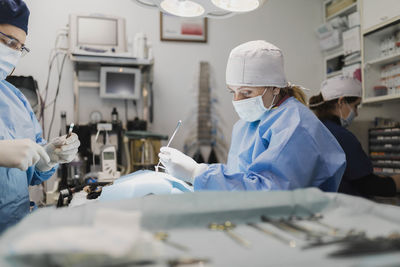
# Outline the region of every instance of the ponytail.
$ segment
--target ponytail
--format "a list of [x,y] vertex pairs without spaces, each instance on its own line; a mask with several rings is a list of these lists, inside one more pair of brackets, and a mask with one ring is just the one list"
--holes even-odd
[[[334,111],[338,102],[338,99],[328,100],[330,101],[324,101],[323,97],[321,93],[317,94],[319,95],[312,96],[309,100],[309,107],[315,114],[320,120],[328,119],[332,118],[333,115],[334,117]],[[344,97],[345,101],[348,103],[352,103],[358,100],[360,98],[358,97]]]
[[285,88],[281,88],[281,92],[280,93],[281,97],[283,97],[287,94],[292,97],[296,98],[298,101],[307,106],[306,96],[304,92],[303,93],[303,88],[300,86],[292,84],[288,83],[290,84],[286,87]]
[[321,120],[332,118],[335,108],[336,110],[336,105],[338,100],[336,99],[328,101],[325,102],[321,93],[317,94],[319,95],[312,96],[309,100],[309,108],[314,112],[317,117]]

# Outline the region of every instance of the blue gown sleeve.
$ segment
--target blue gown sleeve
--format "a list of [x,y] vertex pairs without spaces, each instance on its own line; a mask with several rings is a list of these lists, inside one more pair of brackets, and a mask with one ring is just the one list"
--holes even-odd
[[194,179],[194,190],[287,190],[314,186],[319,187],[325,191],[337,191],[345,166],[345,157],[343,152],[335,140],[331,142],[327,142],[327,138],[324,131],[316,132],[313,137],[307,130],[300,126],[296,126],[280,132],[270,137],[268,147],[253,160],[246,171],[234,172],[229,171],[226,165],[222,164],[213,164],[203,173]]
[[[34,166],[30,167],[33,169],[33,173],[32,178],[29,182],[30,185],[37,185],[49,179],[55,172],[58,167],[58,165],[57,165],[51,169],[50,170],[45,172],[41,172],[34,168]],[[43,146],[47,142],[43,139],[42,134],[42,130],[40,125],[36,118],[36,117],[32,111],[31,110],[31,114],[32,122],[33,122],[36,134],[36,143],[37,143]],[[29,174],[28,177],[30,177]]]
[[[35,139],[36,143],[42,146],[46,144],[46,141],[43,139],[42,134],[42,129],[29,103],[23,94],[18,90],[15,91],[15,92],[19,98],[20,98],[28,112],[30,116],[32,122],[32,126],[34,130],[35,134]],[[31,185],[37,185],[49,179],[55,172],[58,166],[59,165],[57,165],[50,170],[45,172],[41,172],[35,169],[35,165],[28,168],[27,173],[28,184]]]

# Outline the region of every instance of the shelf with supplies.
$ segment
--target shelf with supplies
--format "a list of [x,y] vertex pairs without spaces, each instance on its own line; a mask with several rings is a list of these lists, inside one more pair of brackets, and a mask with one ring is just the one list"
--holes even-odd
[[363,104],[369,104],[381,102],[388,101],[396,101],[400,100],[400,94],[397,94],[393,95],[387,95],[371,97],[365,97],[362,101]]
[[392,100],[393,101],[400,101],[400,17],[396,20],[384,23],[372,31],[364,32],[362,36],[363,62],[363,90],[363,103],[369,104]]
[[355,0],[327,0],[323,2],[323,24],[318,27],[316,31],[318,36],[321,50],[324,56],[325,78],[330,78],[340,74],[353,76],[355,70],[361,68],[361,61],[360,28],[359,1]]
[[357,11],[357,0],[327,0],[323,2],[323,16],[325,21],[327,21],[339,16],[346,16]]
[[372,60],[365,62],[365,66],[372,65],[383,65],[392,63],[400,61],[400,52],[396,52],[396,53],[391,55],[385,56]]
[[327,74],[326,77],[327,78],[331,78],[342,74],[342,70],[337,70],[339,71],[335,71]]
[[400,127],[388,127],[384,128],[375,128],[369,129],[369,153],[374,170],[374,173],[381,175],[391,175],[400,174]]
[[335,53],[330,55],[325,58],[325,67],[326,73],[325,71],[326,78],[328,78],[333,77],[337,75],[342,74],[342,70],[344,61],[344,53],[342,49],[339,49],[338,52]]
[[343,51],[344,50],[339,50],[339,52],[335,54],[326,57],[325,60],[325,66],[326,72],[325,74],[326,78],[331,78],[337,76],[337,75],[354,76],[354,73],[356,70],[361,68],[361,60],[360,56],[357,55],[349,60],[347,59],[353,55],[345,55]]
[[[126,101],[129,99],[136,101],[137,109],[141,112],[137,116],[149,122],[153,122],[153,110],[152,103],[153,91],[152,87],[153,81],[153,73],[154,59],[140,58],[133,57],[126,53],[124,54],[106,55],[76,54],[71,53],[69,58],[73,64],[74,73],[73,78],[74,86],[73,90],[74,96],[74,119],[75,123],[79,123],[80,100],[80,88],[99,88],[99,97],[111,99],[113,100],[118,99]],[[123,97],[117,94],[116,90],[107,90],[107,86],[112,86],[111,83],[121,82],[119,81],[127,82],[132,90],[124,93]]]
[[153,59],[139,59],[137,58],[124,56],[124,57],[116,55],[112,57],[108,56],[94,55],[82,55],[70,54],[70,59],[72,62],[89,63],[109,64],[116,65],[151,65],[155,62],[154,61]]

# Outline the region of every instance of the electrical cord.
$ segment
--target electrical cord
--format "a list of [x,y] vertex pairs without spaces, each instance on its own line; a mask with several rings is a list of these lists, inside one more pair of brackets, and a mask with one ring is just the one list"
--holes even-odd
[[128,118],[128,101],[126,98],[124,102],[125,106],[125,126],[127,126]]
[[135,110],[136,117],[140,118],[139,117],[137,104],[137,101],[136,100],[132,100],[133,105]]
[[42,119],[44,120],[44,110],[46,109],[46,105],[48,93],[49,84],[50,80],[51,72],[54,62],[55,58],[61,53],[56,53],[52,58],[50,61],[47,78],[45,87],[44,91],[45,95],[44,98],[41,93],[40,96],[40,97],[42,101],[41,114],[40,112],[39,120]]
[[[54,47],[50,52],[49,56],[48,69],[48,73],[44,90],[41,92],[39,92],[40,107],[40,111],[38,117],[38,119],[41,123],[43,130],[43,135],[45,139],[45,111],[50,105],[54,103],[54,99],[50,104],[46,105],[47,103],[49,88],[51,73],[55,61],[57,61],[57,65],[58,75],[59,76],[64,64],[65,56],[67,52],[65,48],[57,47],[61,36],[68,36],[68,28],[63,28],[58,32],[55,40]],[[64,60],[63,58],[62,66],[60,66],[59,61],[59,55],[64,55]]]
[[51,121],[50,123],[47,137],[50,138],[52,127],[54,121],[56,105],[57,100],[59,92],[61,82],[63,67],[64,69],[65,62],[67,55],[65,54],[62,61],[61,67],[58,78],[58,83],[55,97],[53,102],[53,109]]

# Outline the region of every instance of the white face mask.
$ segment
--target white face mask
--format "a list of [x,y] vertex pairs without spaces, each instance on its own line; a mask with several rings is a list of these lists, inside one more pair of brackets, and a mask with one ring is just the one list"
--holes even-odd
[[355,112],[354,111],[347,102],[346,104],[350,110],[350,112],[346,118],[342,118],[342,114],[340,108],[339,110],[340,114],[340,118],[341,124],[343,127],[348,127],[352,122],[356,116]]
[[17,64],[21,56],[21,52],[10,48],[4,44],[0,43],[0,80],[4,80],[13,70]]
[[265,108],[262,97],[265,93],[267,89],[265,89],[263,94],[258,96],[242,100],[234,101],[232,101],[234,107],[240,118],[244,120],[249,122],[253,122],[259,120],[265,112],[270,111],[274,105],[274,101],[276,97],[276,95],[274,95],[272,102],[269,108]]

